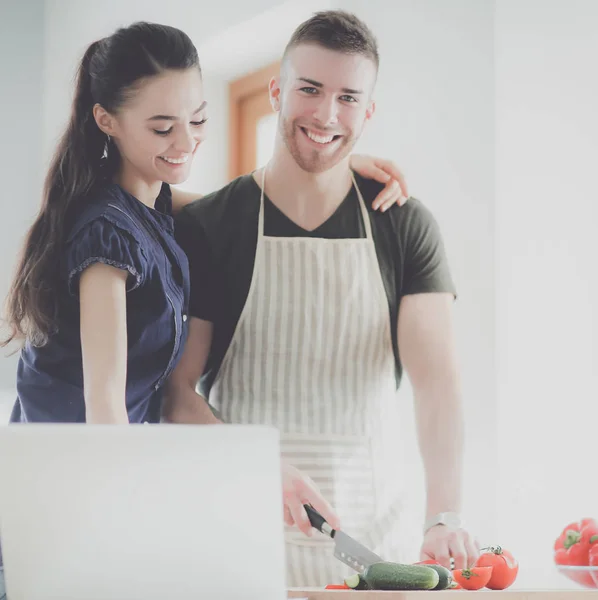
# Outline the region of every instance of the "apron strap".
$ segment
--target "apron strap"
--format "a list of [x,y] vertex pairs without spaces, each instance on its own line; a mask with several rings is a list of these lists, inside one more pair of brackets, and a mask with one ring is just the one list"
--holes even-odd
[[373,238],[370,218],[363,197],[359,188],[356,182],[353,171],[351,169],[351,175],[352,181],[357,193],[359,201],[361,213],[365,230],[367,240],[372,240]]
[[268,166],[264,166],[262,174],[262,179],[260,199],[260,205],[258,219],[258,245],[260,244],[260,240],[264,235],[264,200],[265,178],[267,167]]

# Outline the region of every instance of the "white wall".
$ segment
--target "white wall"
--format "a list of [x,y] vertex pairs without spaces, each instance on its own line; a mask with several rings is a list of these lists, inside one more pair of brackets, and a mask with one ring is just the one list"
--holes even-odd
[[[0,180],[2,184],[2,212],[0,237],[0,300],[3,304],[16,264],[16,256],[22,242],[26,227],[38,206],[43,178],[41,170],[42,156],[39,142],[43,128],[42,109],[43,92],[42,81],[44,42],[44,0],[31,0],[27,2],[4,0],[0,5],[0,78],[2,89],[0,96],[0,113],[3,117],[2,138],[0,145]],[[5,358],[8,350],[0,348],[0,423],[6,422],[6,412],[14,400],[11,390],[15,380],[16,356]],[[6,387],[8,396],[2,395]]]
[[595,173],[598,156],[598,130],[596,61],[598,56],[598,4],[592,0],[500,0],[496,10],[497,154],[496,240],[499,424],[499,524],[502,537],[512,546],[527,567],[526,581],[541,583],[547,579],[533,570],[555,571],[550,565],[552,543],[566,523],[587,516],[598,517],[598,486],[594,434],[598,416],[596,390],[598,386],[598,274],[595,243],[598,214]]

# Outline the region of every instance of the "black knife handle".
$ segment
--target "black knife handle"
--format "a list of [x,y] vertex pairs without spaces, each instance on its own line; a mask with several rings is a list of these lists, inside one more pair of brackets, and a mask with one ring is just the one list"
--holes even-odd
[[311,505],[305,504],[304,507],[306,511],[311,524],[314,528],[323,533],[333,536],[334,531],[327,522],[321,514],[315,509]]

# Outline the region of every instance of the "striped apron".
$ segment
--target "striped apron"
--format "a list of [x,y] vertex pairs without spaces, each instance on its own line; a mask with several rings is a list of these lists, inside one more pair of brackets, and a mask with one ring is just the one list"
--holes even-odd
[[[401,560],[403,544],[399,538],[401,506],[400,486],[392,485],[401,479],[397,456],[391,451],[397,403],[394,356],[391,338],[389,309],[374,245],[369,215],[354,178],[367,237],[356,239],[285,238],[264,236],[264,171],[259,213],[259,227],[253,274],[248,297],[210,395],[210,401],[220,412],[225,423],[268,424],[280,429],[282,457],[312,479],[340,517],[342,529],[389,560]],[[310,539],[295,527],[285,526],[288,587],[318,587],[340,581],[353,571],[334,558],[332,540],[317,532]]]

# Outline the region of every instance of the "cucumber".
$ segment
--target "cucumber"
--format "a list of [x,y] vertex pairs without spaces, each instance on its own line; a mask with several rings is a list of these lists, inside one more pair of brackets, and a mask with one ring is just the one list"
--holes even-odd
[[376,590],[434,590],[439,583],[440,578],[438,572],[428,566],[418,565],[410,565],[388,562],[379,562],[368,566],[363,573],[362,577],[370,588]]
[[369,586],[363,578],[358,572],[344,579],[344,583],[350,588],[354,590],[369,590],[370,588]]
[[452,586],[453,581],[452,574],[450,570],[446,568],[441,565],[431,564],[425,565],[434,570],[438,573],[439,577],[439,581],[438,585],[433,589],[438,590],[442,590],[447,589]]

